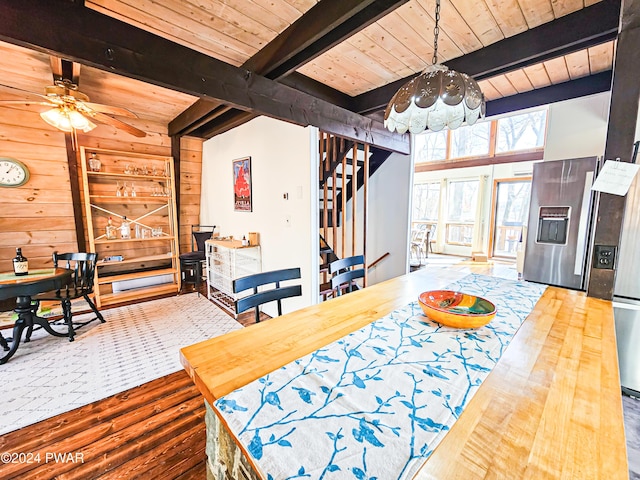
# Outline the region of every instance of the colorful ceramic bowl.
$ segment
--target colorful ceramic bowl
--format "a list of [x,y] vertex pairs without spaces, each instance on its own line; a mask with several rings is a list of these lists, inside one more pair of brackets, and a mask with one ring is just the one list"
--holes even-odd
[[459,292],[448,290],[436,290],[424,292],[419,296],[419,303],[424,313],[431,319],[441,324],[452,327],[459,328],[477,328],[487,324],[496,316],[496,308],[493,303],[483,298]]

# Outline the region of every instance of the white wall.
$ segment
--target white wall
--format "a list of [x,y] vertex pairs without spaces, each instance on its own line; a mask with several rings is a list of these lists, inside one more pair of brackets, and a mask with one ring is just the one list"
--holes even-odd
[[559,102],[549,105],[547,134],[545,145],[544,160],[557,160],[604,155],[610,98],[610,92]]
[[[303,296],[283,301],[283,311],[288,312],[316,302],[318,289],[317,184],[317,129],[305,128],[265,117],[258,117],[250,122],[204,142],[200,223],[218,225],[220,234],[224,236],[232,235],[239,239],[250,231],[259,233],[262,253],[262,270],[266,271],[284,268],[301,267]],[[253,212],[234,212],[233,200],[232,161],[247,156],[251,156]],[[264,311],[271,315],[276,313],[275,303],[265,306]],[[288,201],[283,198],[283,194],[288,194]]]
[[[368,271],[368,286],[403,274],[408,271],[409,226],[410,222],[413,162],[411,156],[394,153],[387,159],[371,177],[369,183],[369,191],[367,245],[367,262],[372,263],[387,252],[391,254]],[[358,199],[358,205],[363,205],[362,200]],[[363,192],[358,192],[361,197]]]

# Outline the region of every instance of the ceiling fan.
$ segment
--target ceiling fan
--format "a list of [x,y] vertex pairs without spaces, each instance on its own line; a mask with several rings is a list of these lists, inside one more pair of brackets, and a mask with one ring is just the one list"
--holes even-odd
[[7,85],[2,85],[9,88],[40,97],[46,101],[31,102],[27,100],[0,100],[0,104],[31,105],[40,105],[52,108],[39,114],[45,122],[65,132],[72,132],[76,130],[87,132],[96,127],[95,122],[109,125],[141,138],[146,136],[145,132],[108,115],[112,115],[133,118],[138,118],[135,114],[124,108],[90,102],[88,96],[78,90],[78,86],[67,79],[55,81],[54,85],[45,87],[45,95],[31,92]]

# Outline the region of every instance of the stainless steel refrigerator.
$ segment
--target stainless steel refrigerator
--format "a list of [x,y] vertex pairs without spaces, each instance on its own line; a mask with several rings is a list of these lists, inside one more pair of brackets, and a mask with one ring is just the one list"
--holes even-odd
[[587,266],[593,215],[594,196],[590,189],[594,179],[597,166],[597,157],[583,158],[541,162],[534,164],[523,274],[525,280],[573,289],[582,290],[586,288],[588,271]]
[[[620,245],[618,256],[614,290],[614,313],[621,381],[623,392],[640,398],[640,181],[637,174],[627,195]],[[638,142],[636,143],[634,153],[634,162],[637,157]]]

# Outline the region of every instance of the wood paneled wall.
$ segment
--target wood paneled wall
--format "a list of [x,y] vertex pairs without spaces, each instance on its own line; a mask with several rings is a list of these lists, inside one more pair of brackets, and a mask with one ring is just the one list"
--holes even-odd
[[[30,171],[30,180],[23,186],[16,188],[0,188],[0,271],[12,270],[11,260],[15,255],[15,247],[21,247],[30,264],[30,268],[40,268],[51,265],[53,251],[81,251],[87,246],[77,246],[73,208],[64,133],[48,126],[39,116],[37,109],[25,107],[16,108],[0,107],[0,156],[16,158],[26,164]],[[131,123],[147,132],[147,137],[140,139],[105,125],[100,125],[92,132],[78,135],[78,145],[125,151],[170,156],[172,143],[167,135],[167,126],[147,120],[136,120]],[[190,247],[189,233],[191,224],[199,222],[201,165],[202,159],[202,140],[185,137],[182,141],[181,188],[181,209],[179,216],[181,227],[181,251],[188,251]]]
[[26,164],[30,172],[30,179],[25,185],[15,188],[0,188],[0,271],[10,271],[12,267],[11,259],[15,256],[15,247],[23,247],[23,253],[29,260],[31,269],[52,264],[51,254],[55,250],[76,251],[76,237],[64,133],[48,127],[34,109],[0,107],[0,157],[13,157]]
[[200,209],[202,166],[202,152],[203,140],[192,137],[182,137],[180,148],[181,152],[180,173],[180,197],[178,217],[179,222],[180,240],[179,244],[180,252],[187,252],[191,251],[191,225],[196,225],[200,223]]

